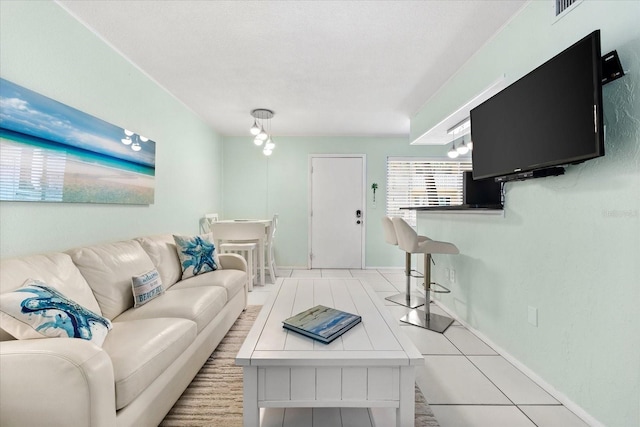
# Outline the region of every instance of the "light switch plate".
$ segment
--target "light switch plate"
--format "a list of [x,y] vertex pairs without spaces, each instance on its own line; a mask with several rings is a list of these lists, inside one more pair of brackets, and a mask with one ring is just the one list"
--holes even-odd
[[538,313],[537,308],[530,306],[528,306],[528,322],[533,326],[538,326]]

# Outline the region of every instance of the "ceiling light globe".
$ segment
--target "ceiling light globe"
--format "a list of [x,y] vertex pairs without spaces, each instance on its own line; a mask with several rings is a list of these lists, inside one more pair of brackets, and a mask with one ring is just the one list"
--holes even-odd
[[131,148],[132,150],[137,152],[141,150],[141,147],[139,143],[135,143],[131,145]]
[[129,145],[133,142],[132,141],[129,137],[125,138],[122,138],[121,141],[124,145]]
[[256,137],[262,139],[260,140],[264,141],[268,138],[268,134],[263,130],[265,129],[261,129],[259,133],[258,133]]
[[256,146],[260,146],[265,142],[259,136],[256,136],[254,139],[254,143]]
[[147,142],[149,139],[148,138],[141,135],[140,136],[140,140],[143,142]]
[[129,130],[125,129],[124,129],[124,132],[126,136],[131,136],[135,133]]
[[250,129],[250,133],[255,136],[259,134],[260,133],[260,129],[257,125],[256,121],[254,119],[254,123]]
[[265,143],[265,150],[273,150],[275,147],[275,143],[271,142],[271,140],[270,140]]
[[459,155],[458,151],[454,148],[456,147],[452,147],[448,152],[447,154],[449,158],[457,158]]
[[456,148],[457,153],[461,155],[467,154],[469,151],[469,149],[467,145],[463,144]]
[[272,150],[267,150],[266,147],[263,151],[263,154],[266,156],[270,156],[272,154]]
[[467,147],[470,149],[468,150],[473,150],[473,142],[471,140],[467,143]]

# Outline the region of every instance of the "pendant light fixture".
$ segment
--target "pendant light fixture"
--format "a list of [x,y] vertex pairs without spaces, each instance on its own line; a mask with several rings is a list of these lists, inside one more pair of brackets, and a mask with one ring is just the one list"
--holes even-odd
[[254,122],[250,129],[250,133],[255,136],[254,141],[255,146],[261,146],[264,144],[263,154],[267,156],[271,155],[275,146],[272,139],[271,132],[271,120],[275,114],[272,110],[264,109],[255,109],[251,111],[251,116],[254,117]]
[[459,154],[455,146],[455,143],[453,143],[451,148],[448,152],[447,154],[449,158],[455,159],[456,158],[460,155]]
[[465,144],[465,135],[464,137],[463,135],[461,145],[460,143],[456,149],[456,152],[457,150],[458,154],[463,155],[468,153],[470,149],[469,148],[467,144]]
[[[465,137],[470,134],[470,118],[468,117],[458,123],[454,126],[447,130],[448,134],[452,135],[452,145],[451,149],[447,153],[448,157],[454,159],[461,155],[465,155],[472,149],[473,145],[470,140],[469,143],[465,143]],[[458,138],[461,140],[457,147],[455,142]]]
[[260,132],[260,127],[258,127],[257,122],[257,118],[254,118],[254,122],[251,128],[250,129],[250,133],[255,136],[257,136]]

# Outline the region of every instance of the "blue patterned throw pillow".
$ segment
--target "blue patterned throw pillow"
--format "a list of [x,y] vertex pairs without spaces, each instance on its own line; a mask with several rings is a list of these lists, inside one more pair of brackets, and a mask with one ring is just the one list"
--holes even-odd
[[217,252],[210,233],[196,236],[181,236],[173,235],[174,238],[183,273],[181,279],[186,279],[193,276],[204,273],[213,271],[219,269],[219,262],[217,258]]
[[28,279],[21,288],[0,295],[0,316],[2,328],[17,339],[49,338],[58,337],[80,338],[91,341],[100,347],[111,327],[111,321],[99,315],[69,299],[55,289],[38,280]]

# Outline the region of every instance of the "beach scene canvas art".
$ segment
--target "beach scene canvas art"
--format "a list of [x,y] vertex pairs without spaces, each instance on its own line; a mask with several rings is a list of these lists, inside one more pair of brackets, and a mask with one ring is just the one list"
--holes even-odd
[[4,79],[0,79],[0,200],[9,201],[66,202],[129,204],[152,204],[154,200],[156,143],[137,133],[114,125]]

